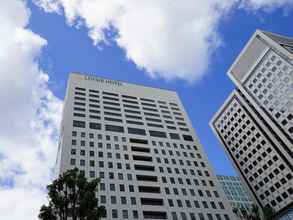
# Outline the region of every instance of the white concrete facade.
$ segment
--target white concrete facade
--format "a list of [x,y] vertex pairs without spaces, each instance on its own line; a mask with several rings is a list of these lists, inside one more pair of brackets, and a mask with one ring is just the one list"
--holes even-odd
[[256,200],[261,207],[270,206],[280,215],[293,207],[293,39],[257,30],[230,68],[228,74],[237,87],[232,93],[212,119],[210,124],[216,134],[222,143],[231,160],[238,171],[240,176],[247,185],[253,194]]
[[101,177],[101,183],[98,195],[100,205],[105,205],[107,212],[107,219],[137,219],[204,220],[233,220],[234,216],[230,205],[227,201],[213,171],[193,129],[190,121],[179,98],[175,92],[166,90],[153,88],[81,74],[70,74],[65,101],[57,162],[58,174],[77,166],[88,178]]

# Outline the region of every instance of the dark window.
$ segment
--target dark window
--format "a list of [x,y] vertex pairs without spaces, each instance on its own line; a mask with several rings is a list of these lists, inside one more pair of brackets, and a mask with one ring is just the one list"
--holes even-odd
[[146,131],[144,129],[134,128],[128,127],[128,133],[130,134],[145,135],[146,135]]
[[86,122],[82,121],[73,120],[73,127],[78,127],[85,128],[85,123]]
[[119,101],[119,99],[117,98],[110,97],[104,96],[103,95],[103,99],[115,101]]
[[140,98],[141,102],[142,101],[155,102],[155,101],[150,99],[144,98]]
[[147,126],[152,127],[156,127],[163,128],[163,125],[159,124],[149,123],[147,123]]
[[137,98],[133,96],[123,95],[122,96],[123,98],[136,99],[137,99]]
[[167,214],[166,212],[154,211],[143,211],[143,218],[146,219],[167,219]]
[[142,102],[140,103],[143,105],[153,107],[157,107],[155,106],[157,105],[148,103]]
[[183,139],[186,141],[193,141],[193,139],[191,135],[183,135]]
[[89,118],[94,119],[99,119],[97,120],[101,119],[100,116],[94,115],[89,115]]
[[104,117],[104,120],[109,121],[118,122],[122,122],[122,120],[120,119],[112,118],[108,117]]
[[94,94],[89,94],[89,97],[99,98],[99,96]]
[[95,113],[100,114],[100,111],[92,109],[89,109],[90,114],[91,113]]
[[145,152],[149,153],[150,151],[150,149],[148,148],[140,147],[132,146],[131,149],[133,151],[141,152]]
[[124,104],[123,107],[130,108],[139,109],[139,106],[132,105],[126,104]]
[[122,126],[110,125],[105,125],[105,130],[107,131],[118,132],[122,132],[123,133],[124,132],[124,128]]
[[73,116],[78,117],[85,117],[85,114],[77,113],[73,113]]
[[99,103],[99,100],[93,99],[89,99],[90,103],[91,102]]
[[116,108],[108,106],[104,106],[104,109],[107,110],[120,111],[122,110],[120,108]]
[[93,104],[89,104],[89,107],[97,108],[101,108],[99,107],[101,106]]
[[74,105],[78,105],[85,106],[85,103],[78,102],[74,102]]
[[159,110],[151,108],[143,107],[143,110],[151,111],[156,112]]
[[142,117],[133,115],[126,114],[126,116],[125,114],[126,118],[139,119],[140,119],[141,121]]
[[157,131],[150,130],[149,132],[150,136],[157,137],[166,138],[167,136],[165,132]]
[[75,95],[74,99],[79,100],[85,101],[85,98],[76,96]]
[[109,112],[105,111],[104,114],[104,115],[108,115],[113,116],[121,117],[123,116],[119,113],[117,113]]
[[138,102],[136,101],[129,100],[125,99],[121,100],[126,103],[137,104],[138,106]]
[[85,108],[74,107],[74,111],[85,111]]
[[84,88],[79,87],[75,87],[76,90],[85,91],[87,90]]
[[136,121],[126,120],[126,123],[131,124],[139,125],[143,125],[143,122]]
[[162,206],[163,204],[163,199],[153,198],[141,198],[141,204],[144,205],[153,205]]
[[130,143],[147,144],[148,144],[148,141],[144,139],[141,139],[131,138],[129,139]]
[[142,165],[135,164],[134,166],[135,170],[151,171],[154,171],[155,169],[155,167],[154,166]]
[[114,96],[118,97],[118,94],[113,93],[109,92],[107,92],[103,91],[103,94],[107,95]]
[[141,112],[128,109],[124,109],[125,112],[135,114],[141,114]]
[[179,134],[175,133],[169,133],[171,139],[180,139],[180,138]]
[[133,155],[133,160],[145,161],[152,162],[152,157],[150,156],[137,155]]
[[157,182],[158,181],[158,177],[156,176],[142,175],[136,175],[136,179],[139,181],[144,181]]
[[158,114],[146,112],[144,112],[144,115],[158,117],[160,117],[160,115]]
[[144,193],[160,193],[160,187],[152,186],[138,186],[138,191]]
[[120,103],[112,102],[107,101],[103,101],[103,104],[109,105],[120,106]]
[[145,118],[147,121],[158,122],[163,122],[161,120],[156,118],[151,118],[147,117]]
[[89,88],[89,92],[98,93],[100,92],[98,90],[90,89]]
[[75,92],[76,95],[80,95],[85,96],[87,94],[80,92]]
[[92,129],[100,130],[101,128],[101,124],[97,123],[90,122],[89,124],[89,128]]

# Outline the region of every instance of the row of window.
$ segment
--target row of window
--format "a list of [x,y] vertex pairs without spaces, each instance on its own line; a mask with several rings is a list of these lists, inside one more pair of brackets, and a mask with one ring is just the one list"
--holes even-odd
[[[171,158],[163,157],[154,157],[154,161],[152,156],[151,158],[150,156],[151,160],[145,158],[149,158],[149,156],[141,156],[133,154],[132,155],[132,161],[139,160],[152,162],[156,162],[155,161],[159,164],[161,163],[173,165],[178,165],[186,167],[199,167],[199,163],[203,168],[207,167],[203,161],[196,161],[198,160],[193,161],[186,159],[187,160],[178,159],[178,157]],[[91,150],[87,151],[83,149],[82,148],[79,152],[80,157],[81,156],[85,156],[89,155],[92,159],[104,158],[111,159],[115,157],[116,161],[123,159],[124,161],[129,160],[129,152],[128,154],[124,154],[124,158],[122,158],[123,154],[117,153],[113,154],[112,152],[99,151],[95,153],[95,151]],[[76,148],[72,148],[71,151],[71,155],[77,155],[77,151]],[[172,169],[169,165],[168,168],[168,172],[172,174]],[[174,173],[179,173],[179,172],[178,168],[174,168]],[[183,169],[182,169],[184,174],[186,174],[185,168]],[[207,170],[206,172],[205,170],[206,176],[208,176],[209,175]],[[197,173],[201,176],[203,175],[199,172]],[[164,172],[163,169],[162,172]],[[185,153],[187,152],[182,152]]]
[[[161,108],[168,108],[167,104],[168,105],[169,104],[171,108],[178,109],[178,104],[173,102],[168,102],[160,100],[155,100],[147,98],[139,98],[134,96],[126,95],[122,95],[115,93],[103,91],[102,93],[104,99],[106,96],[106,99],[115,101],[119,100],[120,95],[121,96],[123,100],[124,100],[129,103],[134,104],[138,103],[138,100],[145,105],[150,106],[157,105],[153,103],[156,103],[157,101],[158,105],[164,106]],[[86,96],[86,88],[79,87],[75,87],[75,94],[83,96]],[[94,97],[99,98],[100,91],[98,90],[92,89],[88,89],[89,95],[89,97]]]
[[[125,133],[125,130],[123,126],[105,124],[105,131],[124,133]],[[142,135],[145,136],[147,135],[145,129],[138,128],[134,128],[128,127],[127,130],[128,134]],[[162,131],[149,130],[149,135],[152,137],[167,138],[167,133]],[[73,127],[84,128],[86,128],[86,122],[84,121],[73,120]],[[101,123],[89,122],[89,128],[92,129],[97,130],[101,130]],[[172,139],[176,140],[180,140],[181,139],[179,134],[177,133],[169,133],[169,137]],[[183,140],[188,141],[193,141],[193,139],[191,135],[182,134],[182,136]]]
[[[81,132],[76,131],[72,131],[72,137],[79,137],[82,139],[88,137],[90,138],[88,139],[94,139],[110,141],[119,142],[126,142],[126,137],[112,136],[112,138],[111,139],[111,135],[104,135],[105,138],[103,140],[103,136],[102,134],[88,133],[88,135],[87,136],[86,132],[81,131]],[[165,142],[165,143],[161,141],[156,141],[152,140],[151,142],[152,146],[158,146],[163,147],[165,146],[169,148],[170,148],[172,145],[174,149],[176,149],[180,147],[183,151],[185,149],[194,151],[193,150],[197,151],[198,149],[194,144],[191,148],[191,146],[187,144],[186,145],[174,143]],[[161,150],[163,155],[165,154],[165,150],[163,149]],[[155,153],[157,153],[157,150],[155,150]],[[76,139],[75,142],[76,144]],[[79,132],[79,136],[78,134]],[[171,153],[170,154],[171,156]]]
[[[159,166],[158,168],[160,173],[165,173],[174,174],[172,173],[184,175],[201,176],[210,177],[210,175],[208,171],[206,170],[202,171],[202,170],[189,169],[189,170],[184,168],[180,169],[180,168],[177,167],[173,168],[173,172],[171,167],[166,167],[166,168]],[[97,166],[96,165],[100,168],[106,167],[105,166],[106,163],[103,161],[99,161],[91,160],[86,161],[85,159],[80,159],[79,162],[79,166],[87,166],[86,162],[88,162],[88,166],[93,167]],[[107,164],[107,168],[109,169],[113,169],[115,163],[113,162],[108,162]],[[70,164],[73,166],[77,165],[76,160],[76,158],[71,158],[70,160]],[[117,169],[124,169],[122,165],[122,163],[118,162],[116,164]],[[126,163],[128,164],[125,164],[125,169],[130,169],[130,164]],[[166,178],[162,178],[163,180],[163,182],[167,182]],[[167,159],[166,157],[164,161],[165,161],[165,164],[169,164],[167,163]],[[125,154],[125,156],[128,160],[129,156]],[[73,153],[74,153],[74,151],[70,152]]]
[[[176,156],[175,158],[181,157],[186,157],[202,159],[202,158],[201,154],[197,153],[195,154],[193,150],[191,148],[189,149],[191,152],[182,151],[174,150],[168,150],[162,149],[160,150],[156,148],[154,148],[152,149],[154,154],[168,155],[169,156],[172,158],[172,157]],[[151,148],[139,147],[131,146],[131,150],[134,152],[142,152],[149,153],[151,152]],[[111,144],[112,143],[106,143],[104,146],[102,142],[97,142],[98,149],[99,148],[103,148],[103,146],[107,147],[104,149],[112,149]],[[86,142],[85,140],[81,140],[80,142],[80,146],[82,147],[86,146]],[[71,142],[72,146],[77,146],[77,140],[73,139]],[[90,147],[94,147],[96,142],[90,141],[89,144]],[[119,144],[114,144],[116,150],[118,150],[120,149]],[[111,152],[107,153],[109,154],[108,158],[112,158],[112,154]],[[85,152],[85,149],[80,149],[80,152]],[[190,165],[191,167],[191,162],[187,162],[189,167]],[[196,161],[194,161],[195,166],[198,166]],[[176,164],[176,162],[173,162],[173,164]],[[205,167],[205,165],[201,165],[204,167]],[[116,155],[118,154],[120,153],[116,153]],[[76,149],[73,150],[76,151]]]
[[[209,213],[205,214],[200,212],[196,214],[195,213],[175,212],[171,211],[173,212],[170,213],[171,215],[172,220],[198,220],[196,219],[203,220],[230,220],[229,216],[226,214],[218,214],[220,213],[214,214]],[[126,210],[121,210],[121,215],[118,214],[118,210],[116,209],[111,209],[111,218],[114,219],[138,219],[139,215],[137,210],[132,210],[132,215],[130,215],[131,211],[124,209]],[[142,212],[144,220],[145,219],[167,219],[167,213],[165,212],[151,211],[144,211]]]
[[[208,208],[217,209],[225,209],[225,208],[222,202],[209,201],[202,201],[192,200],[194,201],[177,199],[175,200],[167,197],[166,200],[168,203],[169,207],[174,207],[174,206],[182,208],[182,207],[187,208],[199,208],[210,209]],[[107,203],[113,205],[119,204],[124,205],[137,205],[138,202],[136,197],[116,196],[112,195],[112,196],[101,195],[100,198],[100,202],[102,205],[106,205]],[[108,202],[107,200],[108,197]]]

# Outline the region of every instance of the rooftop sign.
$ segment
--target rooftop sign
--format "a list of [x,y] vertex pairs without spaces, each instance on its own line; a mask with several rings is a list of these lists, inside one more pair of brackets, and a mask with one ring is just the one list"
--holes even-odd
[[105,79],[93,76],[85,76],[85,80],[95,81],[101,83],[109,84],[112,85],[121,86],[123,85],[122,82],[115,80],[113,80]]

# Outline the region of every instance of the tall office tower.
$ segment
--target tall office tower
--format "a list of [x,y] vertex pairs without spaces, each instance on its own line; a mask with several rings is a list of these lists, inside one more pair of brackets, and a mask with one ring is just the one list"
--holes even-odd
[[230,204],[228,203],[204,152],[195,134],[190,121],[179,98],[175,92],[161,89],[147,87],[123,82],[99,78],[94,76],[75,74],[70,74],[64,106],[60,144],[58,152],[57,166],[60,173],[77,166],[88,178],[102,177],[99,193],[99,202],[106,207],[107,213],[106,219],[133,219],[206,220],[233,220],[234,216]]
[[[230,96],[215,115],[211,122],[211,126],[223,144],[233,163],[239,172],[240,175],[248,186],[261,207],[270,206],[277,212],[277,216],[281,216],[286,213],[293,215],[293,110],[293,39],[262,31],[256,31],[236,60],[232,65],[228,74],[235,84],[237,88]],[[293,219],[292,215],[289,219]]]
[[244,216],[244,214],[250,213],[251,209],[254,204],[254,202],[250,193],[246,187],[242,183],[239,177],[235,176],[229,176],[217,175],[217,177],[223,189],[225,194],[233,209],[233,211],[237,211],[237,215],[241,216],[240,217],[239,219]]

